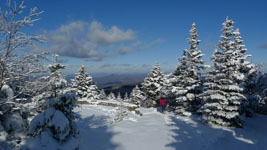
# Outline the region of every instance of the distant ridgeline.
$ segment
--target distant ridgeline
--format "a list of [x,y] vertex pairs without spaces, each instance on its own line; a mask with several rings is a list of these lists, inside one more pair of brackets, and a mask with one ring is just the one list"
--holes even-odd
[[115,94],[116,97],[120,91],[120,93],[122,98],[124,98],[125,93],[127,93],[129,96],[132,91],[134,87],[135,89],[136,85],[138,85],[140,89],[141,85],[141,82],[137,82],[139,83],[128,84],[122,85],[114,85],[107,87],[105,87],[103,88],[105,92],[107,95],[111,93],[111,92]]

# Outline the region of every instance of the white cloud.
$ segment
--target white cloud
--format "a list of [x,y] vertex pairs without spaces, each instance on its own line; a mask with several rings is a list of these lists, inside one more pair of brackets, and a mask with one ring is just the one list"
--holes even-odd
[[142,50],[146,50],[152,47],[157,44],[162,42],[162,40],[156,40],[151,42],[147,44],[143,44],[141,40],[137,40],[136,32],[130,29],[123,30],[116,26],[112,26],[106,29],[100,22],[94,21],[89,23],[82,21],[75,21],[67,24],[63,25],[56,30],[47,32],[47,38],[50,45],[51,43],[51,51],[60,55],[72,57],[83,58],[90,61],[100,61],[105,58],[108,57],[120,55],[124,55],[132,52]]
[[90,31],[88,35],[91,40],[94,41],[99,44],[105,44],[109,45],[110,44],[122,42],[126,41],[130,41],[135,39],[135,32],[132,30],[128,29],[125,31],[123,31],[116,26],[113,26],[109,29],[104,29],[102,24],[98,22],[94,21],[90,24]]
[[123,46],[121,46],[117,49],[117,53],[121,55],[123,55],[129,53],[133,51],[131,48]]
[[106,57],[112,56],[110,55],[112,54],[102,51],[101,48],[112,45],[112,44],[121,43],[127,41],[133,40],[135,37],[134,31],[129,29],[124,31],[113,25],[110,29],[104,29],[101,23],[94,21],[90,24],[82,21],[76,21],[62,26],[54,31],[48,32],[47,39],[48,37],[48,41],[52,46],[52,52],[60,54],[60,55],[73,57],[84,58],[87,60],[95,61],[99,61]]
[[144,50],[145,50],[149,49],[154,46],[163,42],[165,41],[161,39],[157,39],[157,40],[152,41],[149,43],[145,45],[141,43],[143,42],[141,41],[136,41],[133,45],[133,47],[137,50],[141,50],[139,51]]

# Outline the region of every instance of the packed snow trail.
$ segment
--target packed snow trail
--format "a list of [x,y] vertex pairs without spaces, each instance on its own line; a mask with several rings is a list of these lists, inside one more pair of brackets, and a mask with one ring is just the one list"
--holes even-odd
[[[104,107],[100,108],[96,106],[95,107],[91,106],[83,106],[82,108],[78,108],[77,111],[81,111],[80,112],[83,122],[84,123],[78,124],[81,131],[80,136],[80,143],[87,143],[95,149],[103,149],[134,150],[138,149],[142,150],[146,150],[153,149],[153,150],[160,149],[164,149],[165,145],[171,140],[168,138],[170,133],[166,124],[164,115],[158,112],[154,109],[141,109],[144,114],[142,117],[134,115],[130,115],[128,119],[118,123],[110,124],[111,121],[115,113],[114,109],[106,109],[109,107]],[[85,110],[89,110],[92,115],[90,118],[91,122],[87,123],[86,119],[88,114]],[[89,145],[80,145],[80,149],[85,150],[87,149]]]
[[74,109],[80,116],[80,120],[76,121],[80,131],[80,135],[75,139],[73,138],[62,144],[57,144],[53,139],[45,138],[43,139],[39,137],[35,139],[29,139],[25,144],[32,150],[46,150],[44,149],[55,150],[59,149],[62,150],[90,150],[88,149],[97,150],[174,150],[178,149],[187,150],[226,150],[231,149],[256,150],[266,149],[267,136],[267,116],[258,115],[254,118],[248,118],[243,129],[231,129],[207,126],[201,122],[201,119],[196,116],[186,117],[179,117],[167,112],[164,114],[157,112],[157,110],[153,108],[148,109],[144,108],[140,108],[140,110],[143,114],[143,116],[139,116],[129,112],[129,117],[125,120],[113,124],[112,122],[117,111],[113,107],[90,105],[83,105]]

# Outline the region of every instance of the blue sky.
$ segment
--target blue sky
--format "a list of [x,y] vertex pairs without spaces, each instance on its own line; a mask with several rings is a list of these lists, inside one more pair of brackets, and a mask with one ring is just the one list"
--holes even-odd
[[249,59],[256,63],[267,63],[267,1],[263,0],[226,0],[222,1],[216,0],[160,0],[156,1],[142,0],[68,0],[61,1],[49,0],[33,0],[31,1],[26,1],[25,5],[29,8],[36,6],[45,12],[40,17],[41,19],[32,28],[24,29],[28,32],[34,34],[44,33],[48,39],[47,43],[42,45],[45,50],[60,53],[62,60],[68,65],[66,73],[76,72],[81,64],[85,64],[88,68],[88,73],[106,72],[110,73],[141,72],[146,72],[150,70],[155,62],[159,62],[163,71],[168,72],[173,70],[178,62],[177,58],[181,56],[183,50],[189,47],[187,40],[192,22],[196,23],[200,41],[199,47],[205,55],[204,59],[209,63],[209,59],[220,38],[222,24],[227,15],[236,22],[235,27],[239,28],[245,44],[248,49],[248,53],[254,56]]

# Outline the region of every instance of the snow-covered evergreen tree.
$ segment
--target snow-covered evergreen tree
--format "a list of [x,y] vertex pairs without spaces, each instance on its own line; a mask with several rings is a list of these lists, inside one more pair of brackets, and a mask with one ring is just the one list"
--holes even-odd
[[[257,70],[250,75],[246,81],[245,86],[245,91],[244,93],[246,94],[247,98],[249,101],[249,108],[258,113],[265,114],[267,114],[267,74],[260,71],[259,66],[256,66]],[[246,115],[248,115],[247,113]]]
[[124,99],[125,102],[129,102],[129,97],[127,92],[125,92]]
[[108,99],[107,98],[107,96],[103,88],[100,92],[99,98],[102,100]]
[[67,94],[63,94],[56,97],[52,98],[51,98],[47,101],[46,102],[46,110],[34,117],[30,123],[29,134],[35,137],[40,135],[42,139],[43,138],[48,138],[44,136],[51,136],[60,142],[60,143],[66,141],[68,137],[77,135],[78,134],[78,130],[74,121],[76,117],[75,116],[73,112],[73,110],[76,104],[76,99],[75,95]]
[[[239,84],[241,79],[242,81],[245,74],[241,74],[240,69],[236,64],[235,57],[236,59],[235,50],[235,43],[234,39],[233,26],[234,22],[227,17],[225,22],[223,24],[223,33],[221,36],[218,47],[221,50],[216,50],[211,58],[214,64],[213,69],[207,74],[205,83],[206,91],[202,95],[205,104],[201,108],[204,119],[211,124],[215,124],[223,126],[229,126],[242,127],[242,122],[240,118],[240,114],[241,106],[242,102],[247,98],[242,94],[243,90]],[[238,81],[236,75],[239,75]]]
[[[128,114],[126,108],[124,108],[123,103],[123,99],[118,97],[117,99],[120,103],[118,109],[117,107],[117,111],[115,115],[113,123],[114,122],[118,122],[122,121],[122,120],[127,118],[128,116]],[[119,94],[120,96],[120,93]]]
[[198,36],[195,23],[193,23],[190,32],[191,38],[188,39],[190,45],[190,49],[185,49],[182,57],[180,58],[179,59],[180,63],[175,70],[172,75],[174,78],[171,83],[173,87],[172,92],[175,96],[175,112],[179,114],[181,114],[188,115],[190,111],[195,111],[200,102],[197,95],[200,94],[202,85],[200,74],[207,66],[203,65],[205,63],[202,59],[203,55],[199,49],[197,47],[201,41],[197,39]]
[[[251,57],[251,55],[244,54],[247,52],[247,49],[246,49],[242,39],[241,34],[238,28],[233,32],[234,36],[234,58],[236,65],[239,69],[239,71],[245,75],[245,79],[247,77],[256,71],[256,66],[250,62],[246,60],[249,57]],[[244,80],[243,81],[242,77],[240,81],[243,82]],[[238,76],[237,79],[239,79]]]
[[119,91],[116,99],[117,101],[121,101],[122,99],[120,92]]
[[160,65],[157,63],[156,63],[152,70],[146,78],[145,78],[143,83],[142,84],[142,88],[146,98],[142,103],[143,107],[153,107],[156,105],[160,98],[161,90],[164,85],[164,75],[160,70]]
[[130,102],[139,106],[141,106],[139,105],[143,106],[143,103],[145,99],[144,93],[139,89],[138,85],[136,85],[136,86],[132,91],[130,95]]
[[65,69],[65,66],[58,63],[58,59],[59,55],[55,54],[54,57],[54,63],[53,65],[49,65],[48,67],[50,71],[50,76],[48,78],[48,88],[50,92],[52,92],[54,97],[58,97],[57,96],[61,91],[62,93],[62,89],[63,89],[67,86],[67,82],[62,76],[60,71],[58,70],[63,69]]
[[75,76],[75,80],[74,78],[71,83],[71,87],[77,90],[77,94],[82,98],[86,98],[90,100],[100,99],[99,98],[99,91],[97,87],[93,81],[93,78],[87,74],[89,73],[86,72],[86,68],[83,64]]
[[116,98],[114,93],[112,92],[111,91],[107,98],[110,100],[115,100]]

